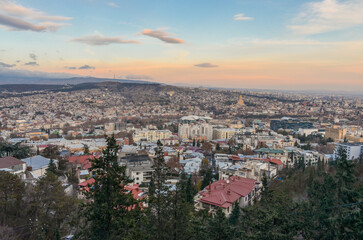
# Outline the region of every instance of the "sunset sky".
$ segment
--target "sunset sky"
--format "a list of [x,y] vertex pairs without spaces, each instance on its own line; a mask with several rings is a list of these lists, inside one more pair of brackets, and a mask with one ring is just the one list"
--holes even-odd
[[97,0],[0,0],[0,75],[55,76],[70,76],[75,75],[143,80],[175,84],[187,84],[199,86],[276,89],[301,89],[363,91],[363,0],[319,0],[315,1],[293,0]]

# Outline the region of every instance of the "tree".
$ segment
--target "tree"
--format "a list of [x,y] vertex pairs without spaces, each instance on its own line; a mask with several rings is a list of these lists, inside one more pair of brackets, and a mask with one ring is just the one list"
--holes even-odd
[[46,171],[47,171],[48,174],[49,172],[54,174],[57,175],[57,173],[58,173],[56,164],[55,164],[53,159],[50,159],[49,165]]
[[203,142],[202,149],[206,155],[210,155],[212,152],[212,147],[211,143],[207,142],[205,142],[204,144]]
[[229,221],[233,226],[234,224],[234,226],[238,224],[240,215],[240,208],[237,201],[233,204],[233,208],[230,218],[229,216]]
[[11,156],[20,159],[26,158],[30,156],[30,147],[28,146],[21,145],[21,143],[12,144],[8,142],[2,142],[4,141],[0,142],[0,157]]
[[19,211],[21,211],[20,204],[21,206],[22,201],[25,191],[25,185],[18,176],[5,171],[0,171],[0,212],[1,210],[0,219],[0,225],[4,226],[11,223],[19,215]]
[[151,226],[152,235],[154,235],[156,239],[160,240],[163,239],[168,239],[168,232],[170,229],[169,223],[170,224],[168,212],[170,202],[169,201],[169,186],[166,184],[168,169],[165,162],[163,151],[163,146],[160,140],[158,140],[157,145],[155,149],[156,154],[155,155],[153,167],[154,170],[152,174],[152,183],[150,183],[151,187],[149,187],[149,199],[148,204],[150,209],[149,214]]
[[224,213],[220,207],[218,207],[216,212],[214,216],[210,219],[209,219],[208,223],[209,239],[214,240],[221,240],[230,239],[232,234],[231,228],[229,223]]
[[46,175],[37,182],[33,192],[31,192],[27,215],[29,219],[30,239],[57,239],[60,233],[68,229],[66,222],[71,216],[75,209],[75,200],[65,194],[64,188],[56,175],[49,171],[47,171]]
[[60,155],[60,154],[58,146],[54,145],[49,145],[43,150],[41,155],[44,157],[52,159],[58,159]]
[[122,239],[126,238],[130,232],[130,214],[132,214],[129,208],[136,205],[137,203],[129,193],[123,187],[132,181],[126,176],[126,166],[120,166],[117,161],[117,155],[119,147],[116,143],[114,136],[110,137],[106,137],[107,147],[103,151],[103,156],[89,161],[92,163],[90,170],[95,172],[94,183],[89,186],[89,190],[84,192],[85,196],[88,201],[82,206],[82,216],[84,217],[87,224],[79,233],[79,238],[84,239]]
[[89,148],[87,144],[83,144],[84,146],[84,155],[89,155],[90,153]]
[[216,151],[220,151],[221,150],[220,145],[218,142],[216,145]]

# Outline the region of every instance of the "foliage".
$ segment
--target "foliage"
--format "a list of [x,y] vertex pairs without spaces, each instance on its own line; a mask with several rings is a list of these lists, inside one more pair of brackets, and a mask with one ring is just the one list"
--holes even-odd
[[117,153],[119,148],[114,137],[106,137],[107,144],[107,148],[103,150],[103,156],[101,157],[90,160],[92,164],[90,171],[95,171],[94,181],[93,185],[89,185],[89,190],[84,192],[85,196],[88,201],[82,206],[82,215],[85,219],[86,225],[84,228],[80,229],[79,238],[84,239],[127,239],[131,232],[130,227],[132,223],[131,218],[131,213],[130,209],[133,206],[138,206],[131,194],[127,193],[124,186],[132,181],[126,176],[125,170],[125,166],[120,166],[117,161]]
[[12,156],[19,159],[23,159],[29,157],[31,153],[30,151],[30,147],[28,146],[21,145],[21,143],[12,144],[8,142],[6,142],[0,141],[0,157]]

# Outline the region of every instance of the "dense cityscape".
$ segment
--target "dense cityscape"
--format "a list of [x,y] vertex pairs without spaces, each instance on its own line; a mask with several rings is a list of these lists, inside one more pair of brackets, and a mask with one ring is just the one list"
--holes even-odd
[[0,240],[316,240],[363,240],[363,0],[308,0],[300,1],[272,0],[231,0],[227,1],[195,0],[172,1],[158,0],[36,0],[0,0]]
[[[66,85],[61,88],[42,90],[28,90],[38,86],[25,86],[30,89],[14,90],[12,85],[2,85],[0,112],[0,167],[3,178],[16,176],[18,183],[25,189],[42,187],[38,184],[59,184],[65,197],[53,200],[60,204],[69,205],[69,212],[50,205],[54,214],[42,216],[42,226],[32,226],[30,222],[22,222],[26,227],[21,229],[9,227],[8,231],[19,236],[35,238],[44,233],[48,240],[55,236],[84,237],[79,227],[83,219],[71,209],[82,209],[81,202],[93,199],[96,193],[89,190],[100,175],[95,160],[105,159],[109,153],[111,138],[114,142],[115,162],[123,169],[127,184],[119,191],[130,192],[133,199],[140,208],[138,214],[147,218],[154,203],[151,186],[159,187],[168,192],[169,201],[182,197],[175,194],[186,189],[185,203],[181,202],[180,210],[213,217],[211,221],[225,221],[226,228],[221,232],[232,239],[254,235],[248,232],[241,233],[236,227],[226,224],[237,215],[254,214],[242,210],[269,203],[265,198],[268,191],[278,192],[287,187],[283,184],[296,184],[296,177],[306,177],[306,172],[322,169],[329,173],[341,156],[339,149],[345,149],[346,161],[357,162],[358,179],[361,179],[363,150],[363,107],[361,99],[341,96],[314,96],[283,93],[180,87],[155,84],[138,84],[111,82],[104,82],[94,84]],[[17,223],[16,216],[11,215],[18,192],[13,192],[14,201],[7,199],[2,214],[8,214],[9,224]],[[292,196],[292,203],[299,203],[311,186],[304,181],[302,189],[286,191]],[[161,178],[157,162],[161,158],[164,164],[165,175],[162,186],[151,184],[156,179]],[[291,231],[285,237],[304,236],[302,232]],[[212,239],[206,226],[204,238]],[[34,229],[32,233],[22,232],[28,227]],[[75,225],[66,222],[78,217]],[[255,235],[256,238],[266,238],[271,235]],[[179,215],[178,223],[187,225]],[[164,206],[163,211],[177,211]],[[44,198],[44,202],[51,201],[45,196],[35,196]],[[24,207],[34,207],[27,201]],[[162,239],[169,239],[169,236],[158,236]],[[184,235],[175,239],[184,239]],[[215,239],[226,239],[220,236]],[[13,186],[9,191],[15,191]],[[3,224],[8,222],[5,218]]]

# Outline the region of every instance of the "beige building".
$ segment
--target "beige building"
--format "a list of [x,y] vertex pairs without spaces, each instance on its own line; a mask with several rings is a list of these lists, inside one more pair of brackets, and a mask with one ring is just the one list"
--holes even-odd
[[347,132],[345,128],[341,128],[335,125],[333,127],[327,128],[326,127],[325,137],[326,139],[331,138],[335,141],[341,140],[345,138]]
[[172,137],[172,132],[169,130],[152,130],[142,129],[144,130],[139,130],[133,133],[133,140],[137,142],[138,141],[144,140],[149,141],[156,141],[161,140],[168,139]]
[[232,128],[220,128],[218,129],[214,129],[213,132],[213,139],[229,139],[233,138],[236,132],[236,129]]

